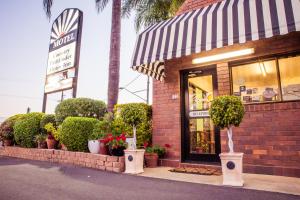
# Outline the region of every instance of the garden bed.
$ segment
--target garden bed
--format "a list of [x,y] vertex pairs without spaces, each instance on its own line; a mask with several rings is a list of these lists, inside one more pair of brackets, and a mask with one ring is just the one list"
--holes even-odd
[[6,156],[26,159],[44,161],[52,162],[57,163],[62,163],[75,165],[79,166],[92,168],[101,170],[117,172],[119,173],[124,172],[125,168],[125,161],[124,157],[108,156],[109,155],[94,154],[82,152],[75,152],[59,150],[51,149],[22,148],[20,147],[0,147],[0,156]]

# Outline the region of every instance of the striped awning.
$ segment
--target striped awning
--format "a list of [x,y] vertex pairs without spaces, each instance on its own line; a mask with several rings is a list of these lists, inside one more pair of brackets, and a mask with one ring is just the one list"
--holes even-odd
[[169,59],[176,58],[235,44],[267,38],[277,35],[283,35],[291,32],[300,30],[300,0],[226,0],[186,13],[180,15],[149,27],[138,36],[132,60],[132,68],[137,71],[162,81],[165,76],[164,61]]

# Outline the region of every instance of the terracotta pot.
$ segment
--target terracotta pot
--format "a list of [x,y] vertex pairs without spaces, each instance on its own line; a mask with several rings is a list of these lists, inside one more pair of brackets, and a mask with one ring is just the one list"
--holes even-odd
[[146,153],[144,154],[146,165],[147,167],[152,168],[157,167],[158,165],[158,157],[157,153]]
[[4,146],[11,146],[12,144],[12,140],[6,140],[8,139],[4,140]]
[[108,155],[108,147],[105,142],[105,139],[100,139],[99,141],[100,143],[100,147],[99,154],[106,155]]
[[47,145],[48,149],[54,149],[56,144],[56,140],[52,139],[47,139],[46,142],[47,140]]
[[114,149],[109,146],[109,151],[110,155],[115,156],[124,156],[124,153],[125,147],[114,148]]

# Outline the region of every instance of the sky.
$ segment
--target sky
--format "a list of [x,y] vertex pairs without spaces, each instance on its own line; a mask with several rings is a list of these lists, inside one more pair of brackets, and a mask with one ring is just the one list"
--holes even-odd
[[[50,32],[52,24],[56,17],[66,8],[77,8],[83,11],[83,24],[77,93],[77,97],[85,97],[102,100],[106,102],[107,96],[109,51],[111,22],[111,1],[102,13],[97,13],[94,1],[78,0],[55,0],[52,9],[52,18],[48,20],[43,9],[42,0],[0,0],[0,111],[0,120],[17,113],[25,113],[29,106],[31,111],[41,112],[42,104],[50,38]],[[125,86],[138,76],[137,80],[128,86],[127,89],[132,92],[146,89],[147,77],[136,72],[129,68],[137,34],[134,28],[134,12],[130,18],[122,19],[121,30],[121,51],[120,74],[120,87]],[[138,102],[144,101],[122,89],[119,94],[119,103]],[[61,97],[61,93],[48,95],[47,112],[52,114]],[[144,91],[137,94],[146,99],[146,92]],[[150,86],[150,103],[151,101],[151,90],[152,86]],[[65,98],[71,95],[67,92]]]

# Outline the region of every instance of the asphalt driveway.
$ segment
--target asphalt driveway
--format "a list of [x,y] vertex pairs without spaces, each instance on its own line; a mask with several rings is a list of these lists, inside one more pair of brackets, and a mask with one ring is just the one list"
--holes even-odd
[[108,199],[116,200],[120,199],[133,200],[169,200],[197,200],[262,200],[299,200],[300,196],[289,195],[285,194],[267,192],[238,188],[197,184],[172,181],[121,174],[107,172],[67,165],[54,164],[46,162],[34,161],[4,157],[0,157],[0,200],[66,200],[94,200],[99,199],[103,200]]

